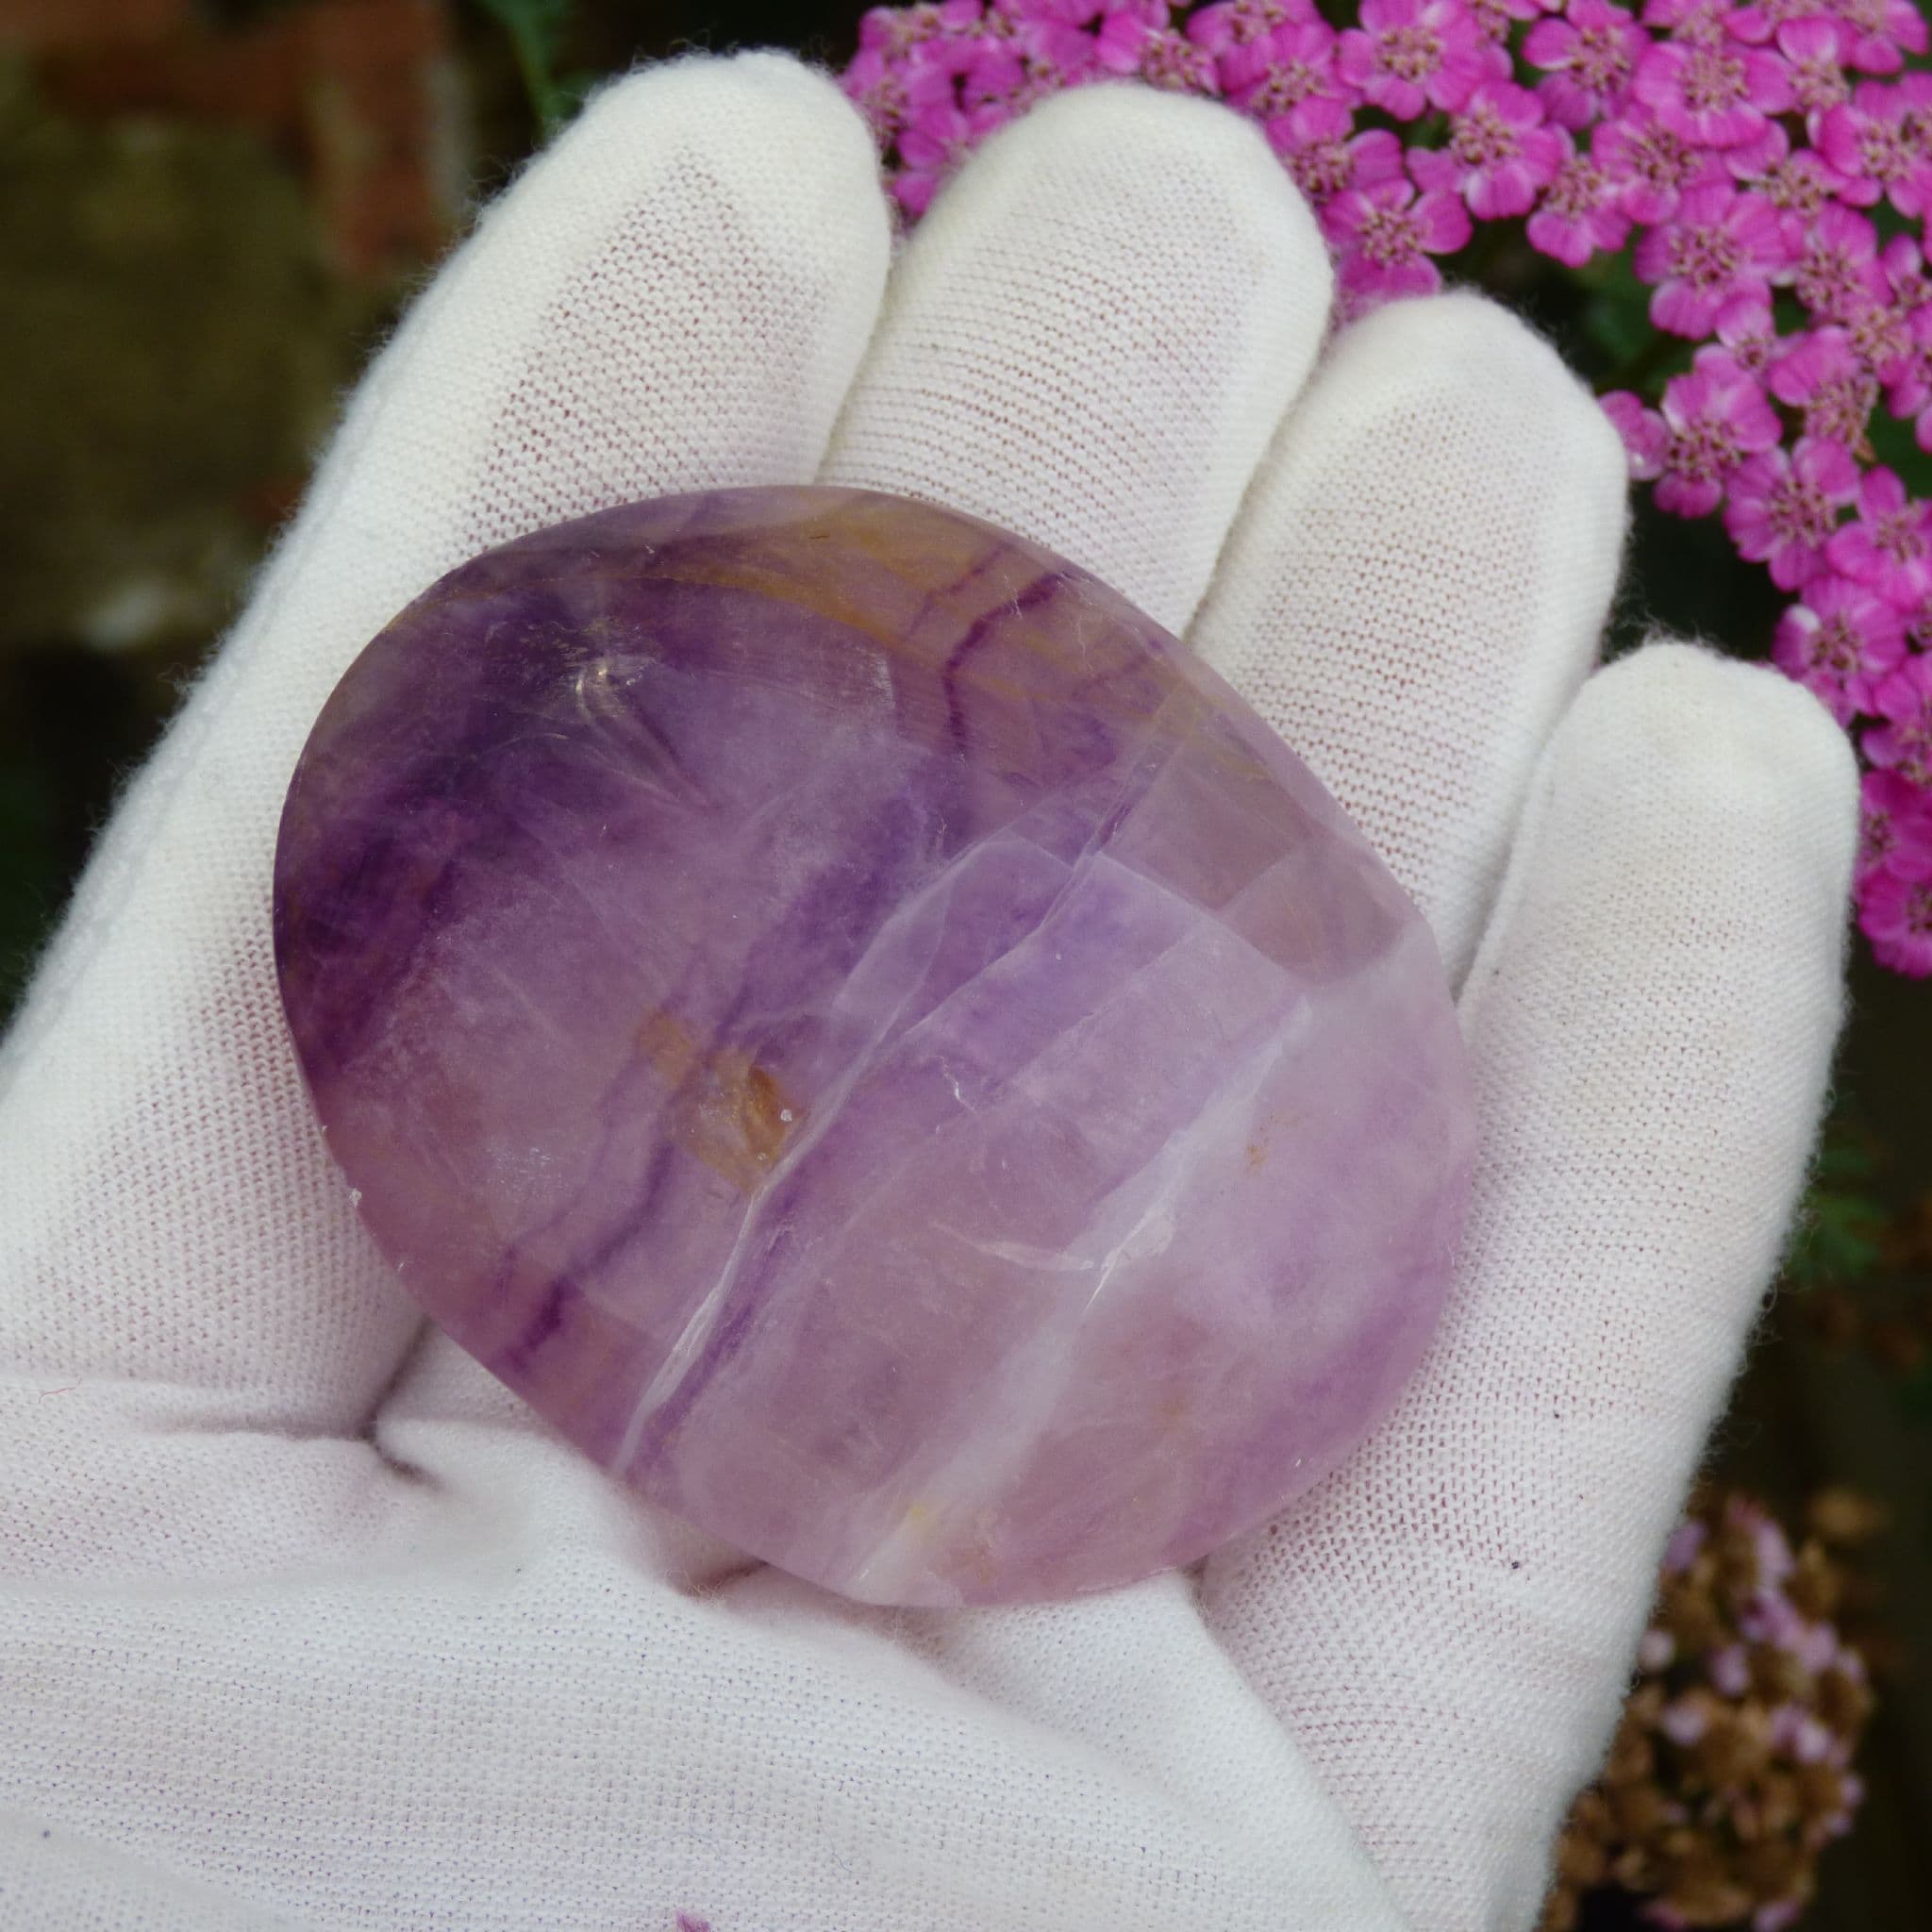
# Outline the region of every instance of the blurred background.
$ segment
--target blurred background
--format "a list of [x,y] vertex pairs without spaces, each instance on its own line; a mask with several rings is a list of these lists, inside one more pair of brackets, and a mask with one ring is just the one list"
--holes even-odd
[[[839,68],[854,52],[860,8],[848,0],[0,0],[0,1025],[108,809],[235,612],[361,366],[470,215],[553,130],[595,78],[683,47],[775,43]],[[1868,1797],[1799,1923],[1822,1932],[1922,1932],[1932,1924],[1932,986],[1880,972],[1858,942],[1837,1102],[1798,1241],[1710,1460],[1712,1494],[1758,1496],[1807,1557],[1824,1607],[1869,1659],[1876,1695],[1858,1757]],[[1611,647],[1657,623],[1762,658],[1779,600],[1762,573],[1740,563],[1715,523],[1685,524],[1642,511]],[[1504,232],[1461,267],[1529,312],[1600,388],[1629,379],[1656,345],[1628,271],[1567,277]],[[1629,1903],[1598,1887],[1584,1902],[1585,1925],[1628,1924]],[[1893,458],[1919,494],[1932,494],[1925,459],[1904,448]]]

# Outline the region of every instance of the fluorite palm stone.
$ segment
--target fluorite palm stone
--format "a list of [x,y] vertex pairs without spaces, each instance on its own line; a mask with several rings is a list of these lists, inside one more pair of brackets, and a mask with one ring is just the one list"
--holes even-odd
[[1112,591],[1065,560],[970,517],[887,494],[817,487],[731,490],[640,503],[544,530],[473,559],[429,589],[366,647],[327,701],[289,791],[275,867],[275,946],[286,1012],[318,1114],[373,1237],[432,1319],[614,1477],[742,1550],[858,1600],[923,1606],[1042,1599],[1119,1584],[1200,1557],[1328,1471],[1393,1399],[1437,1320],[1466,1201],[1474,1124],[1467,1067],[1437,951],[1414,907],[1320,782],[1226,685]]

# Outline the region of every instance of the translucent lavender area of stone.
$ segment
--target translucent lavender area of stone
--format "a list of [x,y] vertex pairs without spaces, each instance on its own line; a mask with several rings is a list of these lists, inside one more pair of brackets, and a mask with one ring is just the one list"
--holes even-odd
[[1465,1206],[1474,1126],[1467,1066],[1433,941],[1407,897],[1316,778],[1226,686],[1121,598],[1067,562],[969,517],[872,491],[775,487],[655,500],[551,528],[470,561],[408,607],[358,658],[323,710],[289,793],[275,862],[275,949],[290,1026],[320,1118],[375,1238],[430,1316],[574,1442],[643,1494],[756,1556],[858,1599],[913,1606],[1039,1599],[1110,1586],[1196,1558],[1329,1471],[1396,1395],[1437,1320]]

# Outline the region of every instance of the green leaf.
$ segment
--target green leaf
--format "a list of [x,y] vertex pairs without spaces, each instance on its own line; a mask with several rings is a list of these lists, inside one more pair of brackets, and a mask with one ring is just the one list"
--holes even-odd
[[514,36],[525,36],[548,58],[554,58],[558,42],[575,8],[575,0],[477,0],[478,5]]
[[1800,1291],[1833,1286],[1853,1286],[1870,1276],[1879,1266],[1888,1217],[1882,1206],[1867,1191],[1877,1172],[1877,1158],[1868,1141],[1841,1116],[1828,1124],[1798,1217],[1798,1233],[1785,1262],[1784,1280]]
[[1586,324],[1595,343],[1617,363],[1633,361],[1652,341],[1657,334],[1648,315],[1646,293],[1632,276],[1625,287],[1614,286],[1598,291],[1586,310]]
[[531,106],[545,136],[553,134],[579,105],[589,81],[581,75],[559,76],[556,70],[561,45],[575,9],[576,0],[476,0],[476,4],[501,25],[510,41]]
[[1902,1406],[1907,1415],[1918,1421],[1932,1421],[1932,1363],[1915,1371],[1901,1386],[1899,1393]]
[[1918,499],[1932,498],[1932,457],[1919,447],[1913,424],[1892,417],[1882,406],[1874,411],[1867,434],[1879,462],[1896,471],[1909,494]]

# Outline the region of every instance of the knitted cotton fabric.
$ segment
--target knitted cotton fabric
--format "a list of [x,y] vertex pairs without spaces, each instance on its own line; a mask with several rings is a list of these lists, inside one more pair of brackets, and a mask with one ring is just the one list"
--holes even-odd
[[[280,1927],[625,1932],[1467,1932],[1530,1922],[1558,1816],[1607,1740],[1663,1540],[1775,1257],[1814,1130],[1837,1023],[1857,789],[1848,748],[1815,700],[1772,675],[1665,642],[1591,675],[1624,524],[1622,458],[1597,409],[1546,345],[1497,307],[1467,296],[1406,304],[1326,340],[1330,275],[1313,225],[1257,134],[1215,106],[1108,86],[1048,103],[991,142],[896,252],[866,129],[825,76],[758,55],[666,65],[616,85],[480,221],[374,366],[245,616],[117,811],[0,1058],[0,1924],[27,1932]],[[960,1614],[862,1612],[758,1566],[621,1493],[420,1321],[361,1231],[299,1087],[276,1001],[268,940],[269,862],[281,795],[317,708],[356,651],[400,606],[467,554],[546,523],[652,493],[818,476],[912,492],[994,518],[1085,564],[1203,649],[1308,758],[1377,841],[1441,935],[1476,1066],[1483,1146],[1473,1219],[1448,1319],[1398,1411],[1338,1476],[1206,1568],[1072,1605]]]

